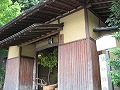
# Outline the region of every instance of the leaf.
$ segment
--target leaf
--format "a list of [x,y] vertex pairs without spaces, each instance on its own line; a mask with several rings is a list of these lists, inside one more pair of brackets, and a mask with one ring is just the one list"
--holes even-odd
[[54,49],[54,51],[50,53],[46,56],[44,56],[44,55],[39,58],[40,60],[39,59],[39,64],[40,64],[45,67],[47,67],[51,70],[49,71],[52,71],[53,67],[57,66],[58,60],[58,53],[57,49]]
[[13,4],[11,0],[1,0],[0,3],[0,27],[4,25],[13,19],[17,16],[21,14],[21,5],[20,7],[19,3],[16,2],[14,3]]
[[[114,69],[110,72],[110,73],[112,77],[112,82],[116,85],[120,87],[120,48],[114,48],[116,49],[111,49],[110,52],[112,54],[116,57],[115,58],[111,58],[107,59],[108,64]],[[119,10],[120,6],[120,0],[116,1],[118,2],[113,2],[111,8],[110,9],[111,13],[109,17],[106,21],[106,22],[108,25],[109,26],[116,26],[120,27],[120,8]],[[120,39],[120,29],[118,29],[118,31],[114,33],[114,37],[119,41]]]

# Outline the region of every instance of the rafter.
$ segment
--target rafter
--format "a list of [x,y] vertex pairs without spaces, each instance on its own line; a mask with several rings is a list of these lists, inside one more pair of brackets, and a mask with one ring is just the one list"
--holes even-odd
[[109,17],[108,16],[111,14],[101,14],[100,16],[104,17],[105,16]]
[[102,13],[109,13],[111,12],[107,10],[105,11],[101,11],[95,12],[99,14]]
[[23,46],[36,42],[40,40],[48,37],[52,35],[58,34],[60,32],[58,31],[54,32],[49,33],[51,34],[45,35],[43,36],[32,40],[27,42],[20,45],[18,46]]
[[55,14],[55,12],[47,11],[43,10],[45,11],[41,10],[40,12],[51,14],[56,15],[60,15],[60,14],[56,12]]
[[56,0],[55,3],[60,4],[58,5],[66,6],[73,9],[77,7],[74,7],[68,4],[66,4],[62,2]]
[[[10,42],[11,43],[12,42],[16,42],[16,40],[20,40],[20,42],[24,43],[24,41],[21,41],[21,39],[27,40],[32,39],[33,41],[34,38],[38,39],[36,38],[46,36],[51,33],[56,32],[56,29],[58,33],[60,29],[61,30],[62,30],[63,24],[63,23],[60,24],[34,24],[30,26],[15,34],[1,41],[0,40],[0,45],[5,44],[6,45]],[[31,32],[35,30],[38,32],[36,32]],[[39,30],[40,28],[42,30]],[[45,33],[44,31],[45,29]],[[37,31],[41,31],[39,32]]]
[[[101,4],[109,3],[113,2],[113,0],[108,1],[108,0],[104,1],[100,1],[95,3],[92,3],[92,5],[96,5]],[[114,0],[114,1],[118,1],[119,0]]]
[[35,33],[46,32],[51,31],[56,29],[50,29],[38,30],[37,28],[37,32],[36,30],[31,31],[32,33],[36,32]]
[[110,6],[101,6],[103,7],[98,7],[94,8],[96,7],[92,8],[95,10],[102,9],[110,8]]
[[64,11],[62,12],[67,12],[67,10],[60,8],[55,7],[47,5],[45,6],[47,7],[55,10]]

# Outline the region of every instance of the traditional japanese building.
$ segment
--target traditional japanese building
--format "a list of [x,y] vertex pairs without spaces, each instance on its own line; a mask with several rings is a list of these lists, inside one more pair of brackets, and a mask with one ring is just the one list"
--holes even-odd
[[98,53],[96,49],[96,43],[95,39],[110,31],[101,30],[97,31],[93,31],[94,28],[106,26],[105,21],[108,17],[110,13],[109,9],[111,5],[112,0],[44,0],[44,2],[32,7],[24,12],[13,20],[8,23],[0,28],[0,48],[5,48],[9,50],[8,55],[6,67],[6,73],[4,86],[4,90],[38,90],[37,79],[38,78],[43,75],[45,69],[40,71],[40,68],[37,63],[37,58],[40,51],[51,48],[56,47],[58,48],[58,68],[57,72],[58,72],[57,76],[58,90],[101,90],[100,74],[98,58]]

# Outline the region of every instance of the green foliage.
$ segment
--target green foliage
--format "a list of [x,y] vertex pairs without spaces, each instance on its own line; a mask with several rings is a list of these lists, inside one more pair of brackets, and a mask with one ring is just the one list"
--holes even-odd
[[110,73],[112,77],[112,81],[115,85],[120,86],[120,48],[114,48],[116,49],[112,49],[111,48],[110,53],[116,56],[115,58],[109,58],[108,61],[109,65],[114,69],[111,71],[110,72]]
[[115,55],[119,58],[120,58],[120,48],[114,48],[116,49],[111,49],[110,52],[111,53]]
[[[120,48],[114,48],[116,49],[111,49],[110,52],[111,53],[116,57],[114,58],[109,58],[108,61],[109,65],[111,66],[113,70],[111,71],[110,72],[110,73],[112,77],[112,82],[116,85],[120,87]],[[116,1],[118,2],[113,2],[111,8],[110,9],[112,13],[110,15],[106,22],[108,23],[108,26],[116,26],[120,27],[120,8],[119,10],[120,6],[120,0]],[[114,36],[119,42],[120,38],[120,30],[118,30],[118,31],[114,33]]]
[[18,1],[17,2],[22,5],[23,5],[22,10],[24,10],[28,9],[33,6],[39,3],[40,2],[44,1],[42,0],[11,0],[14,2]]
[[8,50],[2,49],[0,49],[0,54],[4,54],[8,53]]
[[120,38],[120,29],[118,29],[118,31],[114,33],[114,36],[119,42]]
[[118,71],[114,70],[116,71],[110,71],[110,73],[112,76],[112,80],[113,84],[114,84],[120,87],[120,71],[116,70]]
[[0,86],[4,87],[3,86],[5,77],[5,65],[3,65],[1,69],[0,67]]
[[9,21],[13,19],[21,13],[20,10],[21,12],[21,5],[20,7],[19,3],[16,2],[14,3],[13,4],[11,0],[0,0],[0,27],[4,25],[9,22]]
[[57,49],[53,49],[55,50],[51,53],[50,53],[46,56],[41,56],[40,59],[39,65],[40,64],[45,67],[48,67],[52,73],[52,71],[53,67],[57,66],[58,58],[58,56]]
[[109,17],[106,22],[107,24],[108,22],[108,26],[120,26],[120,0],[116,1],[118,2],[113,2],[111,8],[110,7],[111,13]]
[[108,61],[108,62],[110,65],[111,66],[116,70],[120,70],[120,48],[114,48],[116,49],[111,49],[110,52],[111,53],[117,57],[113,58],[110,58]]

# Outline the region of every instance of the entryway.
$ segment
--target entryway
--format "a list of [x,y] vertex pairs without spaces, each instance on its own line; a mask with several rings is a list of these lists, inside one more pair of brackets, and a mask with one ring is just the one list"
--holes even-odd
[[[43,86],[50,85],[57,87],[58,79],[58,65],[56,61],[57,59],[58,61],[58,46],[53,46],[55,47],[46,48],[48,49],[41,50],[37,52],[37,78],[38,90],[43,90]],[[54,65],[53,68],[50,66]],[[47,65],[48,64],[50,65]]]

